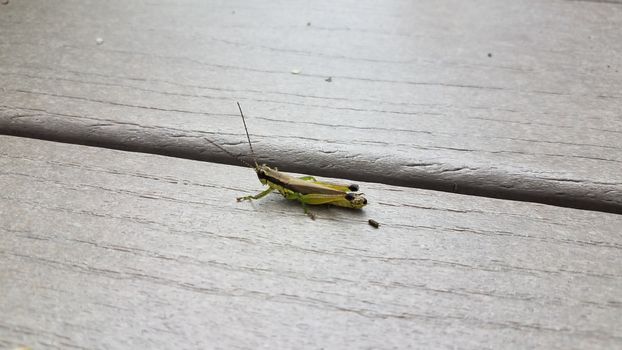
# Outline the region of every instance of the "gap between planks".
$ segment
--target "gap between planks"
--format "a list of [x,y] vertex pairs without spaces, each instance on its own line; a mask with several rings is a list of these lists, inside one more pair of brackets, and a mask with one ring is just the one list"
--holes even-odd
[[[280,156],[275,154],[260,155],[258,159],[287,172],[306,173],[324,177],[345,178],[357,181],[372,182],[390,185],[433,190],[466,195],[545,204],[570,208],[622,214],[622,202],[606,197],[596,189],[586,187],[580,182],[561,179],[554,180],[542,178],[525,177],[519,175],[500,174],[490,171],[486,175],[456,172],[448,178],[416,169],[414,172],[404,171],[402,165],[388,163],[384,165],[399,168],[388,169],[373,163],[373,159],[349,160],[347,166],[339,165],[340,160],[331,155],[323,155],[316,164],[312,161],[301,163],[291,156]],[[240,165],[239,161],[230,157],[203,140],[204,137],[214,137],[215,133],[206,132],[202,135],[172,135],[169,130],[155,128],[147,132],[143,131],[111,129],[92,132],[93,125],[57,120],[52,128],[49,124],[37,124],[3,123],[0,119],[0,134],[44,140],[142,153],[161,155],[185,159],[233,165]],[[239,140],[235,144],[245,148],[247,144]],[[231,137],[224,144],[235,143]],[[621,192],[617,188],[606,192]]]

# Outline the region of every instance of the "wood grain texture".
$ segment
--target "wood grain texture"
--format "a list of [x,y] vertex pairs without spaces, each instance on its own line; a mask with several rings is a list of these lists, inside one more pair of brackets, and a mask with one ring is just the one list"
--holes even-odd
[[[45,349],[212,348],[474,348],[612,349],[622,346],[622,234],[622,216],[533,204],[366,183],[360,184],[372,203],[360,212],[337,208],[316,209],[318,220],[307,219],[299,206],[274,194],[255,204],[234,202],[237,195],[258,191],[261,186],[249,169],[182,159],[2,136],[0,147],[0,348],[22,345]],[[376,230],[365,222],[371,216],[383,225]]]
[[247,111],[251,134],[263,159],[288,170],[463,193],[535,201],[622,213],[622,78],[620,29],[622,25],[622,7],[618,2],[554,1],[418,1],[351,1],[327,2],[277,1],[262,3],[247,1],[208,2],[202,1],[68,1],[58,2],[22,0],[0,7],[0,109],[0,132],[5,133],[203,159],[223,161],[223,157],[201,139],[209,135],[240,153],[247,152],[234,101],[239,99]]

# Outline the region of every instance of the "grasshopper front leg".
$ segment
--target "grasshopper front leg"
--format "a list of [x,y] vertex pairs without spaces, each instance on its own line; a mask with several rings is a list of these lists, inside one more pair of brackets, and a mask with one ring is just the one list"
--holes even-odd
[[245,196],[236,198],[236,199],[238,202],[246,200],[256,200],[266,196],[267,195],[273,191],[273,188],[269,188],[264,191],[254,196]]

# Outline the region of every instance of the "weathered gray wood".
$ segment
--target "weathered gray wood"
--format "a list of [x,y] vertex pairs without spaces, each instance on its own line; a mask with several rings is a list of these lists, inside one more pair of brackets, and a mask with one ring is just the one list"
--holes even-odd
[[[262,188],[249,169],[166,157],[2,136],[0,142],[0,348],[22,344],[45,349],[210,348],[511,348],[610,349],[622,346],[622,234],[622,216],[533,204],[366,183],[359,184],[372,203],[361,212],[336,208],[317,209],[318,220],[310,221],[298,206],[275,195],[254,204],[235,202],[234,197]],[[370,216],[383,224],[376,230],[365,222]]]
[[247,152],[234,101],[239,99],[247,111],[251,133],[263,158],[289,170],[371,181],[622,212],[622,94],[622,39],[622,5],[614,2],[510,0],[452,1],[346,1],[334,2],[274,1],[262,4],[248,1],[206,2],[197,0],[180,2],[72,1],[59,2],[22,0],[0,7],[0,132],[175,155],[198,159],[222,160],[221,156],[200,138],[207,131],[239,152]]

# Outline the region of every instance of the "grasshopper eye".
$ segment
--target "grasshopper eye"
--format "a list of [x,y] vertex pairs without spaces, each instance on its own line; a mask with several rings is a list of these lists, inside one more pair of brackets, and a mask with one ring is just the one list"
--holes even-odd
[[359,190],[359,186],[356,184],[351,184],[348,188],[350,189],[348,190],[355,192]]

